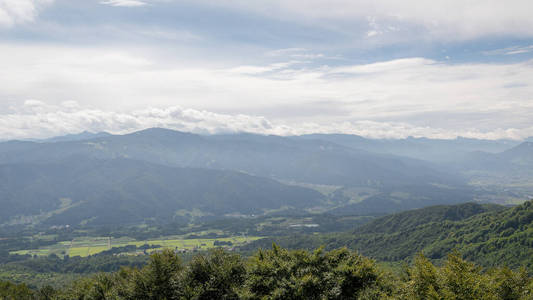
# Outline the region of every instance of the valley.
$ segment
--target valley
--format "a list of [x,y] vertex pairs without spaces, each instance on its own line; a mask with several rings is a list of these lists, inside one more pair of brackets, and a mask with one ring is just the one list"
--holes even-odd
[[[380,265],[394,273],[400,272],[402,264],[412,264],[420,252],[438,265],[453,251],[485,268],[503,265],[531,269],[532,214],[530,198],[533,188],[529,184],[529,147],[508,142],[420,140],[397,142],[398,151],[383,153],[378,146],[391,141],[374,141],[352,136],[333,135],[284,137],[245,134],[205,136],[155,128],[126,135],[88,134],[62,137],[40,141],[11,141],[0,143],[0,175],[7,180],[0,182],[0,201],[5,209],[0,214],[0,254],[0,278],[28,284],[36,290],[46,285],[57,288],[99,272],[116,272],[126,267],[143,267],[154,255],[170,250],[187,261],[219,249],[245,257],[251,256],[259,249],[270,249],[276,244],[289,249],[316,249],[322,246],[329,250],[347,247],[378,261]],[[444,163],[438,159],[443,144],[454,161]],[[425,160],[417,159],[417,152],[408,152],[411,147],[425,149]],[[517,174],[519,181],[499,180],[508,174]],[[490,160],[490,170],[479,159]],[[362,149],[354,148],[354,140]],[[465,162],[458,157],[469,157]]]

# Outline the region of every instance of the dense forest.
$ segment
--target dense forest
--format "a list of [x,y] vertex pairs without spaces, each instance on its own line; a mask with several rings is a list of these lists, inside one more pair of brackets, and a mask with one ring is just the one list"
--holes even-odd
[[451,252],[442,266],[435,266],[421,254],[415,257],[414,262],[399,274],[390,273],[378,267],[374,261],[345,248],[328,251],[320,248],[313,251],[297,250],[287,250],[274,244],[271,250],[259,250],[247,260],[236,254],[217,249],[194,256],[186,265],[174,251],[166,250],[152,254],[147,265],[141,268],[125,268],[113,273],[101,273],[91,277],[84,277],[58,290],[48,286],[33,291],[24,284],[20,285],[0,281],[0,296],[4,299],[533,299],[533,280],[524,268],[514,271],[508,268],[493,268],[485,270],[465,260],[456,252]]

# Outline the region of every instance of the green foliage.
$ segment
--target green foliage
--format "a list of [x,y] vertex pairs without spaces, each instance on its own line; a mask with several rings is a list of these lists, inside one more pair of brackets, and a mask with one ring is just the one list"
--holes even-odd
[[28,299],[29,300],[33,299],[34,294],[33,291],[24,284],[15,284],[8,282],[0,282],[0,299],[11,300],[24,300]]
[[183,268],[180,258],[171,250],[163,250],[163,252],[153,254],[148,265],[140,271],[137,270],[133,271],[132,281],[133,281],[131,297],[134,299],[172,299],[175,292],[174,291],[175,284],[178,275]]
[[403,299],[407,300],[426,299],[452,300],[465,299],[500,300],[524,300],[533,298],[533,280],[524,269],[514,271],[508,268],[495,268],[484,272],[481,267],[462,259],[458,252],[451,253],[443,266],[436,266],[420,253],[410,267],[406,267],[403,275],[397,276],[380,270],[372,260],[345,248],[329,251],[320,248],[312,252],[301,250],[288,250],[273,244],[272,250],[258,250],[247,262],[236,254],[217,249],[196,256],[185,266],[174,252],[166,250],[152,255],[148,264],[140,269],[124,268],[114,273],[104,273],[82,278],[59,290],[46,286],[37,291],[32,291],[25,284],[19,285],[0,281],[0,299],[98,300],[102,299],[125,300],[150,299],[196,299],[200,300],[245,299],[251,300],[260,299]]
[[137,267],[142,267],[147,261],[147,257],[143,256],[117,256],[100,254],[87,257],[70,257],[66,256],[63,260],[56,256],[38,257],[19,262],[13,262],[6,265],[6,267],[13,267],[39,273],[68,273],[87,274],[101,272],[109,272],[118,271],[122,266]]
[[248,283],[252,299],[354,299],[366,291],[372,289],[377,289],[381,284],[382,276],[372,261],[344,248],[328,252],[318,249],[312,253],[301,250],[288,251],[273,244],[273,250],[260,250],[252,259]]
[[403,299],[476,299],[484,300],[509,299],[532,299],[533,295],[533,289],[531,285],[533,281],[528,275],[525,269],[515,272],[507,268],[492,269],[488,272],[482,273],[481,268],[471,263],[463,260],[457,252],[454,252],[449,255],[444,266],[439,268],[432,265],[430,261],[421,254],[417,256],[412,267],[408,268],[403,279],[403,286],[398,298]]
[[424,252],[427,257],[433,260],[444,260],[449,252],[456,249],[468,260],[478,263],[484,267],[492,267],[506,265],[513,268],[525,267],[533,271],[533,199],[515,207],[503,209],[492,205],[465,204],[456,206],[437,206],[395,214],[377,219],[349,233],[318,235],[292,236],[261,240],[248,245],[247,249],[266,247],[274,241],[285,247],[295,249],[301,248],[311,249],[324,244],[328,250],[346,246],[352,249],[358,249],[364,254],[380,261],[396,262],[411,259],[417,252]]
[[215,249],[206,254],[200,254],[195,256],[184,273],[182,274],[180,286],[182,290],[180,294],[181,298],[186,299],[239,299],[238,295],[245,281],[247,273],[246,266],[239,255],[227,253],[220,249]]

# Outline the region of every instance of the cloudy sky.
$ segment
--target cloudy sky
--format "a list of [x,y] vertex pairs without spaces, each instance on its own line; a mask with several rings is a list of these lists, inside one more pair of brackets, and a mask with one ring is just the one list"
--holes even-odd
[[85,0],[0,0],[0,139],[45,137],[88,130],[121,133],[157,126],[201,133],[234,132],[242,131],[285,135],[315,132],[341,132],[379,138],[403,138],[407,136],[445,138],[460,136],[494,139],[503,138],[522,139],[533,135],[533,17],[533,2],[529,0],[438,0],[371,0]]

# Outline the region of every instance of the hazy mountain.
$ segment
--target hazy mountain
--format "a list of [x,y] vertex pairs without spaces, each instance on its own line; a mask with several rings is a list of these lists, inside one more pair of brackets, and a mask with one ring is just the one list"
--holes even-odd
[[172,166],[237,170],[260,176],[310,183],[337,185],[368,185],[381,186],[436,183],[453,184],[461,182],[459,178],[437,171],[423,161],[385,154],[378,154],[351,148],[320,140],[246,134],[203,136],[164,129],[150,129],[121,136],[109,136],[83,141],[76,141],[36,144],[24,142],[0,143],[0,163],[17,162],[31,162],[36,163],[57,161],[73,155],[86,157],[107,159],[121,157],[145,161]]
[[93,133],[91,132],[86,131],[76,134],[69,134],[61,136],[52,137],[47,139],[37,140],[39,142],[56,142],[75,141],[88,140],[97,138],[110,136],[111,134],[104,132]]
[[[383,188],[376,194],[370,196],[359,202],[344,205],[328,212],[337,215],[380,215],[440,204],[454,204],[474,201],[476,193],[471,188],[462,186],[455,187],[432,185],[412,185],[392,188],[388,187]],[[339,201],[340,195],[336,195],[336,200]]]
[[318,139],[331,142],[349,147],[380,153],[392,154],[420,159],[436,162],[447,162],[456,160],[471,152],[480,151],[491,153],[498,153],[511,148],[519,144],[521,142],[509,140],[485,140],[465,138],[461,137],[454,139],[439,139],[419,138],[409,137],[405,139],[370,139],[355,135],[341,134],[312,134],[295,137],[299,139]]
[[516,146],[500,153],[473,152],[469,154],[462,159],[455,162],[450,165],[461,171],[466,175],[475,178],[492,178],[492,181],[502,184],[509,183],[509,179],[521,181],[527,183],[533,179],[533,142],[524,142]]
[[[452,204],[475,200],[475,192],[463,182],[462,176],[437,170],[438,165],[415,159],[357,149],[309,137],[288,137],[240,134],[205,136],[164,129],[153,128],[125,135],[107,135],[85,139],[76,139],[43,143],[23,141],[0,142],[0,164],[15,175],[19,172],[28,172],[23,176],[16,176],[6,181],[24,188],[17,195],[4,194],[14,207],[22,206],[21,210],[13,211],[14,215],[26,214],[28,208],[33,214],[58,208],[59,198],[72,198],[62,191],[86,197],[98,196],[92,203],[107,200],[129,199],[119,205],[124,220],[138,220],[148,217],[141,212],[150,211],[151,204],[146,204],[146,210],[130,211],[129,204],[138,209],[150,201],[136,203],[141,198],[161,200],[170,196],[173,183],[182,178],[170,172],[168,178],[161,173],[166,167],[186,176],[183,168],[189,168],[239,172],[261,177],[263,183],[273,179],[319,189],[314,185],[328,185],[330,189],[338,189],[329,198],[327,208],[335,207],[330,213],[341,215],[377,215],[438,204]],[[238,190],[221,184],[213,187],[211,203],[204,208],[200,203],[192,208],[180,203],[184,210],[196,208],[208,213],[255,212],[263,208],[278,208],[284,203],[290,206],[303,203],[300,196],[291,200],[288,195],[281,195],[276,205],[240,206],[236,209],[224,193],[220,193],[221,199],[216,200],[217,190]],[[146,174],[152,174],[157,180],[141,182],[137,185],[123,185],[150,165]],[[80,168],[80,164],[91,161],[113,161],[118,170],[114,171],[107,168],[95,169],[89,164],[84,168]],[[176,209],[162,206],[159,212],[157,202],[149,215],[168,219]],[[88,202],[68,209],[62,216],[73,214],[77,209],[81,212],[96,211]],[[213,179],[203,174],[194,187],[199,190],[205,189]],[[247,202],[258,201],[260,192],[269,192],[256,187],[256,192],[247,191]],[[61,180],[57,172],[42,173],[41,168],[64,168],[62,172],[69,175]],[[351,189],[367,188],[371,190],[368,194],[355,197],[350,196]],[[60,182],[70,182],[74,178],[80,178],[76,183],[67,185],[80,190],[79,194],[68,189]],[[317,203],[306,202],[299,208],[309,208]],[[43,174],[33,182],[27,182],[24,178],[34,178],[38,174]],[[34,206],[31,197],[40,197],[40,202]],[[128,167],[115,163],[122,160],[128,161]],[[109,176],[106,180],[95,181],[102,176]],[[28,203],[14,204],[20,201],[14,199],[22,199]],[[161,186],[160,182],[167,183],[170,187]],[[12,176],[6,172],[1,178]],[[124,181],[116,181],[114,174]],[[145,188],[140,191],[136,190],[139,185]],[[36,171],[23,171],[32,167]],[[189,199],[194,199],[191,189]],[[54,216],[51,220],[58,220],[59,216]],[[75,174],[70,174],[75,170],[80,170]]]
[[278,209],[285,206],[300,208],[311,207],[320,204],[324,197],[318,192],[304,188],[284,185],[272,180],[229,171],[169,167],[150,163],[125,159],[103,160],[87,159],[79,157],[59,162],[40,164],[30,163],[8,164],[0,165],[0,207],[0,219],[5,222],[9,219],[30,222],[45,222],[49,224],[79,224],[83,222],[91,224],[124,223],[138,222],[152,218],[159,222],[168,221],[187,214],[220,216],[228,213],[251,214],[259,214],[268,209]]
[[533,166],[533,142],[525,142],[521,144],[500,154],[499,157],[509,162],[517,165],[528,166]]

